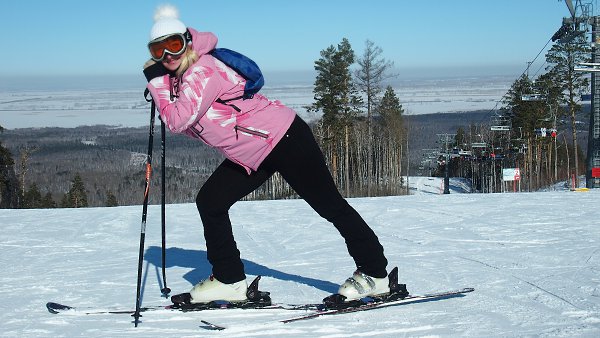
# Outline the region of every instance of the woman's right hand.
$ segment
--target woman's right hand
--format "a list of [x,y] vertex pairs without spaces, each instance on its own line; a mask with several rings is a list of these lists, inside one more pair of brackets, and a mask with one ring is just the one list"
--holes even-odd
[[166,75],[168,74],[168,70],[159,62],[155,62],[154,61],[146,63],[144,70],[143,71],[143,72],[148,82],[149,82],[154,78]]

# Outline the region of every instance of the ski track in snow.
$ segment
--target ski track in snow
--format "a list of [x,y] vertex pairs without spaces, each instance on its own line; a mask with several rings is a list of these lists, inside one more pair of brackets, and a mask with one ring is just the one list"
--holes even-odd
[[[129,315],[51,315],[45,308],[45,302],[52,301],[75,306],[134,309],[141,214],[141,206],[106,208],[34,210],[0,210],[0,223],[4,232],[0,239],[2,296],[0,324],[2,337],[147,337],[166,336],[189,337],[221,336],[234,337],[414,337],[508,337],[519,336],[564,337],[600,337],[600,190],[581,193],[566,191],[511,194],[438,194],[439,180],[422,180],[437,188],[409,196],[349,199],[351,203],[375,230],[385,248],[390,267],[399,266],[401,281],[415,294],[474,286],[475,292],[462,297],[283,324],[276,322],[305,312],[273,310],[222,310],[186,313],[159,311],[143,313],[142,321],[136,329]],[[337,231],[301,200],[238,202],[231,210],[232,223],[249,279],[262,274],[261,289],[270,291],[274,302],[289,303],[318,302],[352,274],[354,266]],[[194,204],[167,205],[167,283],[174,293],[186,291],[195,283],[209,275],[201,224]],[[160,272],[160,206],[151,205],[148,214],[143,282],[143,305],[169,304],[169,300],[161,297],[162,279]],[[206,331],[200,319],[228,327],[225,331]]]

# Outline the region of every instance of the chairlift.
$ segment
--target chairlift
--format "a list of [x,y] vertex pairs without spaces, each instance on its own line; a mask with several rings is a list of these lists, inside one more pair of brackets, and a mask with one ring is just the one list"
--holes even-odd
[[556,137],[557,133],[557,129],[553,128],[535,128],[534,131],[536,135],[541,137],[545,137],[549,136]]
[[491,122],[490,130],[493,131],[510,131],[510,124],[511,120],[508,116],[501,114],[496,114],[493,118]]
[[521,96],[522,101],[526,101],[530,102],[537,101],[544,101],[545,98],[544,95],[540,94],[525,94]]
[[600,72],[600,63],[579,63],[574,69],[574,71],[585,72]]
[[536,128],[535,130],[534,128],[534,133],[538,136],[545,137],[546,135],[546,128]]

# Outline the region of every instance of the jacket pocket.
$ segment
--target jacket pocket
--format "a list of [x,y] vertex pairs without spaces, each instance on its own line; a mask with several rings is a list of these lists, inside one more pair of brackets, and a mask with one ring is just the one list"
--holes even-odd
[[[207,141],[202,134],[204,127],[203,128],[200,124],[196,124],[187,129],[189,135],[201,140],[205,143],[210,145]],[[196,128],[197,127],[201,128],[200,129],[200,130]]]
[[244,127],[237,125],[234,128],[234,129],[236,133],[236,139],[240,138],[239,137],[239,132],[253,136],[256,136],[261,138],[266,139],[269,137],[268,132],[258,130],[248,127]]

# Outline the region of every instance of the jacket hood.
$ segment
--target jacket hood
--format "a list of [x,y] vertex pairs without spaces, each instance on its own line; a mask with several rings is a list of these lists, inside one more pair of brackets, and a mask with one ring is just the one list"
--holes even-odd
[[218,40],[215,34],[208,32],[199,32],[192,28],[187,28],[191,34],[192,38],[192,47],[195,52],[200,56],[206,54],[215,48],[217,44]]

